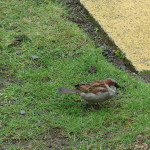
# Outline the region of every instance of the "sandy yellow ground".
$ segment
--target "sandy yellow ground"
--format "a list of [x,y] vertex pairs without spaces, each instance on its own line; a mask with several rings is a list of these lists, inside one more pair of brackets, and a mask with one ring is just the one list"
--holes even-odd
[[109,36],[116,44],[125,54],[128,60],[130,60],[137,71],[141,72],[142,71],[150,71],[150,0],[80,0],[80,1],[83,5],[89,12],[100,25]]

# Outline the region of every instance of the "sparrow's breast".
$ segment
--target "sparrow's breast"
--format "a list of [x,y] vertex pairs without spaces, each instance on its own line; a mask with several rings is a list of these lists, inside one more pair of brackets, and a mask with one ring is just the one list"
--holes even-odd
[[116,96],[116,87],[112,86],[110,86],[112,87],[108,89],[109,95],[110,98]]
[[80,93],[80,95],[84,100],[88,101],[92,101],[96,102],[105,100],[109,98],[109,92],[102,93],[100,92],[96,94],[90,93]]

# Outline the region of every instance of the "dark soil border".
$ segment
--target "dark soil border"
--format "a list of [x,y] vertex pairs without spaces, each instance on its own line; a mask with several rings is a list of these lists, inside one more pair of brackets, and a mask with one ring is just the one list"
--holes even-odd
[[94,41],[97,47],[99,47],[103,48],[103,53],[101,54],[107,58],[109,62],[116,66],[120,69],[134,76],[138,76],[137,75],[141,78],[146,82],[150,82],[150,73],[140,74],[138,74],[138,73],[131,64],[126,58],[121,58],[116,56],[116,50],[120,50],[119,49],[115,44],[108,36],[95,20],[91,17],[87,10],[80,4],[79,0],[63,0],[61,3],[67,7],[69,11],[69,13],[68,20],[69,20],[78,24],[78,26],[84,30],[84,31],[90,35],[90,36]]

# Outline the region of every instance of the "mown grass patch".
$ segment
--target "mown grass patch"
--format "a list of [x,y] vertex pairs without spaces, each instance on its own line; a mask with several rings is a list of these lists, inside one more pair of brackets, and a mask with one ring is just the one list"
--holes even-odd
[[[51,1],[44,0],[39,2],[26,0],[22,1],[7,0],[0,2],[1,11],[0,20],[1,33],[0,42],[0,67],[1,81],[6,87],[1,89],[0,104],[0,144],[2,148],[11,149],[33,149],[39,148],[44,149],[48,148],[81,149],[100,148],[104,149],[108,148],[121,149],[133,148],[139,136],[142,139],[136,144],[149,143],[150,131],[150,126],[149,111],[150,107],[149,103],[150,97],[149,91],[150,85],[143,82],[136,77],[134,78],[112,66],[101,54],[102,50],[96,47],[90,38],[75,24],[67,20],[67,11],[61,6]],[[84,111],[79,96],[73,95],[58,95],[56,90],[60,87],[73,87],[73,85],[78,83],[107,78],[108,77],[116,79],[120,85],[124,86],[126,90],[120,90],[118,96],[108,106],[95,111],[90,110]],[[25,35],[26,38],[22,40],[19,44],[13,45],[19,35]],[[87,70],[91,66],[96,66],[97,72],[91,75]],[[20,111],[25,110],[25,114],[21,115]],[[35,60],[33,56],[38,56]],[[74,101],[79,98],[79,102]],[[66,142],[61,143],[62,140]]]

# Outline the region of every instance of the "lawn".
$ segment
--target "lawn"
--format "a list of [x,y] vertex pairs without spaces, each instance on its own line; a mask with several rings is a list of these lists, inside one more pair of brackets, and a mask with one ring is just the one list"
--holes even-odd
[[[102,55],[103,49],[97,48],[91,38],[78,27],[77,24],[71,22],[67,19],[68,15],[67,9],[63,6],[55,2],[47,0],[22,0],[6,0],[0,2],[0,89],[0,149],[14,150],[35,149],[76,149],[80,150],[95,149],[100,149],[104,150],[109,149],[115,149],[119,150],[139,148],[147,148],[150,143],[150,119],[149,115],[150,111],[150,84],[144,82],[136,76],[132,77],[126,73],[118,69],[107,61]],[[118,91],[119,95],[110,102],[108,106],[103,107],[97,110],[84,110],[82,101],[78,95],[58,95],[56,90],[60,87],[64,87],[73,88],[73,85],[83,82],[105,79],[109,77],[116,79],[120,85],[125,88]],[[87,70],[91,66],[96,66],[97,72],[91,75]]]

